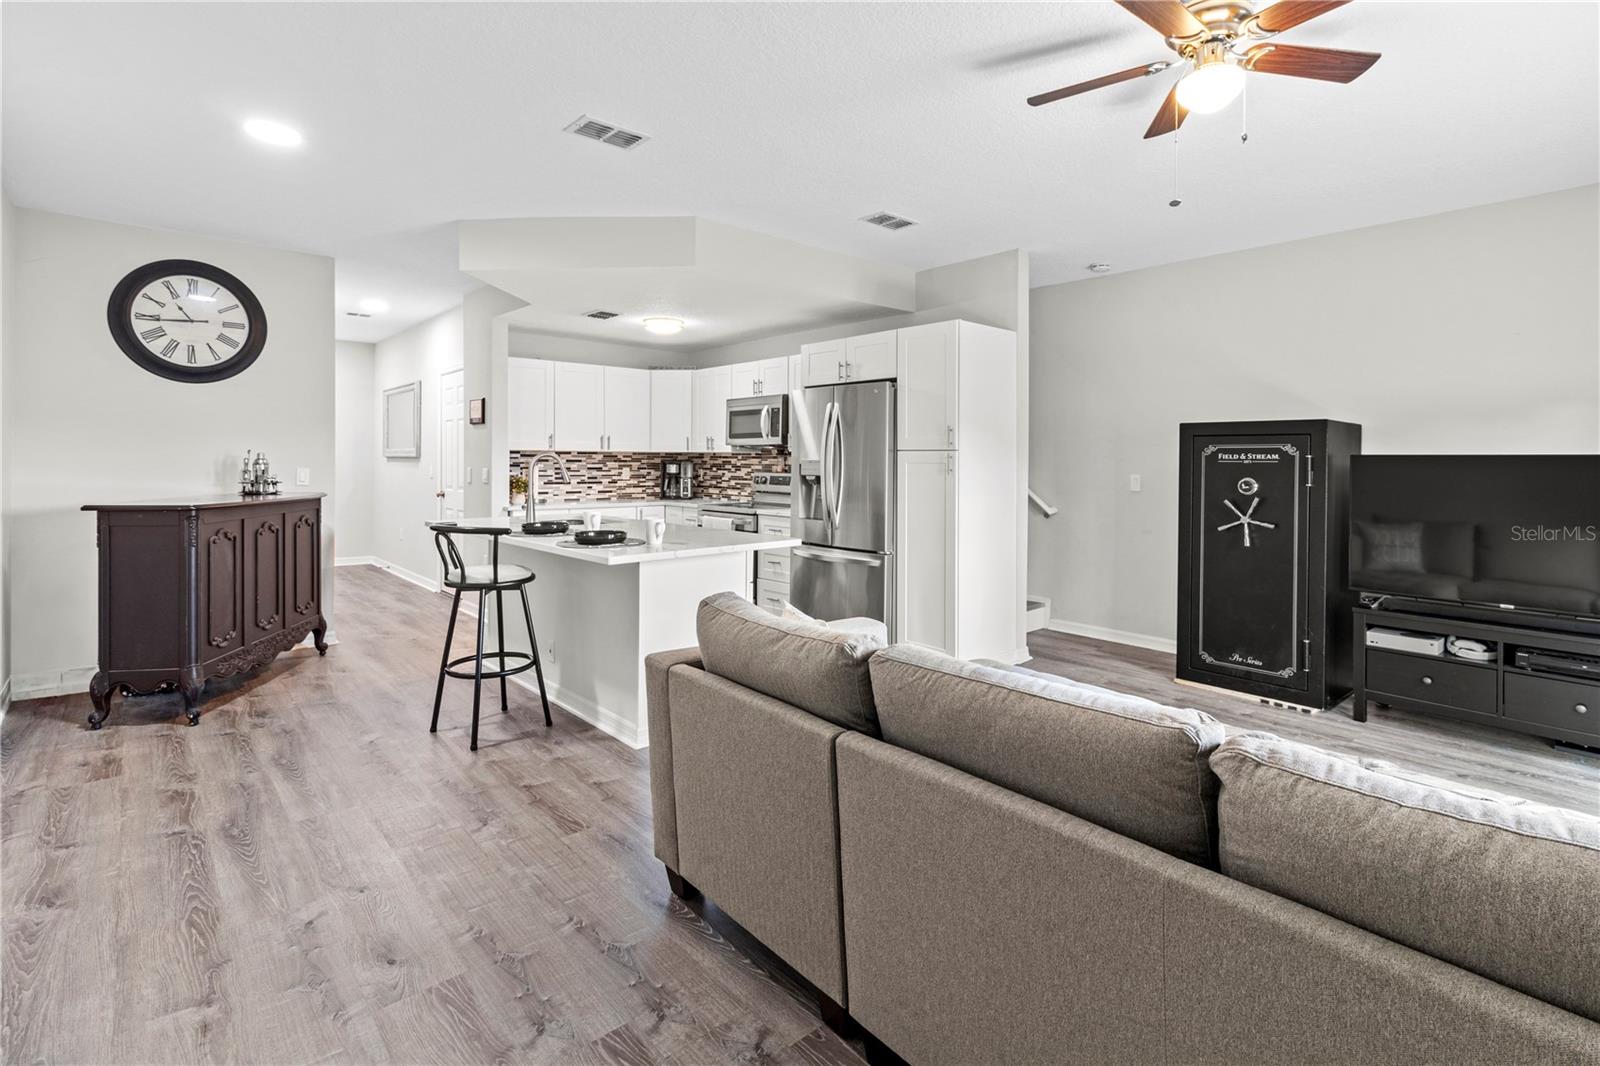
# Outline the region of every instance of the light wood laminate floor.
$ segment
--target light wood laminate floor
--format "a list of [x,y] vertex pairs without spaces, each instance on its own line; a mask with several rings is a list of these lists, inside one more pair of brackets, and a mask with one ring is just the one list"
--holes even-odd
[[1054,673],[1173,705],[1205,710],[1234,730],[1263,731],[1360,758],[1379,759],[1423,773],[1535,801],[1600,815],[1600,756],[1559,748],[1540,738],[1410,712],[1369,706],[1368,722],[1354,722],[1349,698],[1332,710],[1310,713],[1267,706],[1248,698],[1175,683],[1174,655],[1049,631],[1030,633],[1031,669]]
[[448,601],[365,566],[338,571],[337,644],[326,657],[292,652],[251,678],[208,694],[199,727],[182,725],[180,698],[120,699],[103,731],[86,731],[87,696],[17,703],[3,720],[0,867],[4,955],[0,986],[0,1057],[7,1063],[489,1063],[855,1063],[858,1055],[823,1025],[786,970],[711,906],[692,910],[671,897],[651,847],[647,758],[557,710],[553,730],[544,728],[536,697],[513,685],[509,716],[487,699],[478,753],[467,751],[471,683],[449,683],[439,735],[426,732]]

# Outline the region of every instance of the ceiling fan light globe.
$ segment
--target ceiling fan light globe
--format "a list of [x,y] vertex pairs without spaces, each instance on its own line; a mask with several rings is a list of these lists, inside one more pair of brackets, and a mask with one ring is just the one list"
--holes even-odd
[[1176,92],[1177,102],[1189,112],[1203,114],[1219,111],[1237,98],[1244,86],[1245,70],[1226,61],[1201,65],[1183,77],[1178,84]]

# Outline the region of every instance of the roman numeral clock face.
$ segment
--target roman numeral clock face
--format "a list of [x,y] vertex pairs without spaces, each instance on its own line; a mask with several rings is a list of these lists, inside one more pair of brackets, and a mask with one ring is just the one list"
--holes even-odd
[[261,353],[267,325],[258,300],[237,278],[215,267],[193,261],[171,260],[142,266],[125,277],[114,292],[107,311],[110,329],[125,354],[144,369],[171,380],[201,382],[218,381],[243,371]]

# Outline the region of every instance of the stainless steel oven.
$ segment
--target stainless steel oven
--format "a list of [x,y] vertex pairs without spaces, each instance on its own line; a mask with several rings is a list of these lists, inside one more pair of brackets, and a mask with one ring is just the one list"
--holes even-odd
[[784,445],[787,439],[788,425],[788,395],[733,398],[727,401],[726,416],[726,440],[729,446],[754,448]]

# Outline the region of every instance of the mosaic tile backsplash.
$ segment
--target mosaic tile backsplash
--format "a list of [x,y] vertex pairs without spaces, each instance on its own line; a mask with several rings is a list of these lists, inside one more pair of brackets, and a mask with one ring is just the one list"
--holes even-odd
[[[559,452],[572,479],[570,484],[561,482],[548,461],[541,466],[540,499],[555,502],[576,503],[594,500],[659,500],[662,462],[686,459],[694,464],[694,490],[696,497],[719,498],[738,498],[750,495],[752,475],[759,472],[782,472],[788,468],[789,452],[784,448],[769,448],[722,454],[685,453]],[[521,472],[535,452],[515,451],[511,452],[511,471]]]

